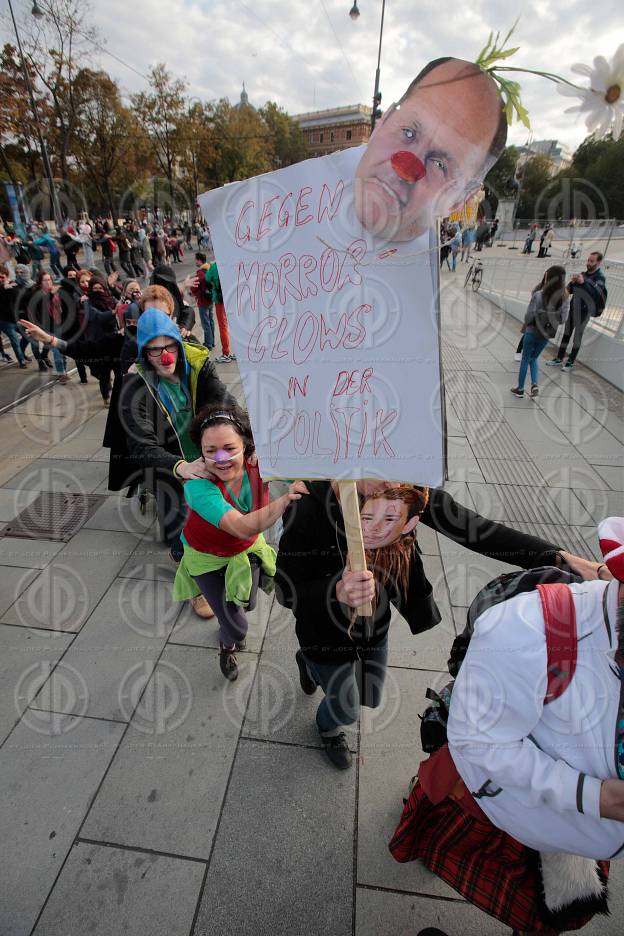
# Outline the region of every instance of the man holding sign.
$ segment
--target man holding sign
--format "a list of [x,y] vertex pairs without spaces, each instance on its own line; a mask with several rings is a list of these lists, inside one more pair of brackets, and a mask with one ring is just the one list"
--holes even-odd
[[[375,708],[381,704],[388,653],[388,633],[393,605],[406,620],[413,635],[431,629],[442,620],[429,582],[426,577],[416,536],[419,522],[474,552],[528,569],[565,562],[585,578],[597,578],[599,565],[561,551],[557,545],[486,519],[461,505],[443,490],[362,480],[358,485],[368,570],[352,572],[339,497],[340,485],[335,482],[307,482],[308,496],[286,511],[277,562],[276,598],[294,613],[300,649],[296,656],[303,691],[311,695],[321,686],[324,694],[317,711],[316,724],[327,755],[333,765],[344,770],[351,765],[351,756],[343,729],[357,720],[360,705]],[[358,615],[358,606],[372,600],[372,619]]]

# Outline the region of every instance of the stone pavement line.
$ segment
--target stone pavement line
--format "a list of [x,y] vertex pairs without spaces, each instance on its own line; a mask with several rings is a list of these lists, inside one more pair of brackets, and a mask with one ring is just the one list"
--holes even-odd
[[[81,831],[98,796],[100,790],[113,764],[118,751],[130,726],[130,722],[124,723],[117,743],[110,759],[90,800],[77,832],[52,884],[38,914],[31,932],[34,934],[51,897],[76,844],[80,840]],[[135,711],[139,707],[148,687],[147,681],[137,701]],[[154,664],[153,673],[166,647],[166,641],[160,652],[158,659]],[[104,719],[94,718],[93,721],[105,721]]]

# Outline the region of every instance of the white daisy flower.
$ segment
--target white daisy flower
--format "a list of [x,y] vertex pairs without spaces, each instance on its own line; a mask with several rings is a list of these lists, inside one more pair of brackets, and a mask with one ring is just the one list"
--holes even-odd
[[572,97],[580,97],[581,103],[566,109],[566,113],[586,113],[586,125],[589,132],[596,132],[598,138],[606,136],[611,129],[614,141],[619,139],[624,121],[624,43],[616,50],[611,65],[602,55],[594,58],[593,67],[580,63],[572,66],[570,70],[589,79],[590,83],[589,88],[581,88],[568,84],[558,83],[557,88],[562,95]]

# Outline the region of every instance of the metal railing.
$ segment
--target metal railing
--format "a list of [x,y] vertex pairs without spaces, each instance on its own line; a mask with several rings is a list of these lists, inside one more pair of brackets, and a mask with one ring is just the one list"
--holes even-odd
[[[534,255],[522,255],[495,257],[481,254],[483,265],[482,290],[488,290],[503,297],[514,298],[528,303],[532,290],[540,281],[546,269],[554,264],[561,263],[569,275],[586,270],[584,254],[574,259],[564,259],[555,255],[544,259],[538,258]],[[624,340],[624,261],[604,259],[603,268],[607,283],[608,295],[607,304],[600,317],[591,319],[591,326],[611,336]]]

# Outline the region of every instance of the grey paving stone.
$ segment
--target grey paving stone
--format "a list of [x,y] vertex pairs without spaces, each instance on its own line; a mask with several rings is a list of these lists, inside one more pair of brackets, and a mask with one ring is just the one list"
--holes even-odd
[[37,577],[38,573],[34,570],[24,571],[18,571],[12,567],[8,566],[0,566],[0,616],[4,622],[8,610],[15,602],[18,598]]
[[41,458],[16,474],[3,487],[12,489],[80,493],[93,493],[106,477],[108,473],[106,465],[86,460],[69,460]]
[[59,733],[44,735],[41,724],[31,723],[28,712],[0,751],[0,786],[3,791],[3,832],[2,836],[3,894],[0,916],[2,936],[28,936],[77,833],[87,808],[113,755],[124,726],[92,719],[78,719],[71,716],[49,726]]
[[[65,459],[88,460],[93,458],[98,452],[102,451],[101,441],[101,437],[93,436],[85,436],[81,434],[74,438],[63,441],[49,449],[46,453],[46,459]],[[110,450],[105,448],[106,456],[105,462],[108,462],[110,455]]]
[[[219,625],[216,617],[208,619],[201,619],[193,610],[190,602],[179,603],[180,615],[168,641],[173,644],[192,645],[219,650]],[[263,592],[259,592],[256,608],[247,614],[249,629],[247,637],[247,646],[249,651],[256,652],[260,651],[273,601],[273,595],[267,595]]]
[[127,533],[96,531],[82,529],[63,548],[49,565],[24,592],[6,613],[3,618],[5,622],[24,626],[74,632],[80,629],[113,580],[126,563],[130,554],[136,545],[136,538]]
[[600,520],[610,516],[620,516],[624,515],[624,493],[616,491],[591,491],[584,494],[584,504],[590,516],[589,521],[597,524]]
[[464,443],[459,438],[449,438],[447,441],[448,459],[448,474],[449,480],[458,482],[479,481],[483,481],[483,475],[478,463],[469,445]]
[[220,673],[217,655],[211,651],[187,647],[167,647],[153,675],[144,668],[137,668],[134,684],[128,683],[125,696],[133,700],[149,676],[147,689],[82,831],[84,837],[129,846],[137,846],[195,858],[208,859],[248,697],[256,660],[253,654],[241,655],[239,680],[229,684]]
[[604,479],[613,490],[618,491],[624,491],[624,467],[615,467],[599,466],[596,470],[599,475]]
[[522,520],[526,522],[559,524],[566,523],[582,525],[590,520],[589,514],[572,490],[561,488],[551,490],[544,487],[536,487],[521,485],[469,484],[477,512],[495,521],[511,523]]
[[489,558],[468,550],[455,546],[455,550],[442,551],[442,561],[444,566],[452,606],[468,607],[480,589],[493,579],[518,567]]
[[363,710],[361,722],[357,851],[357,867],[358,883],[444,897],[456,896],[450,888],[418,863],[399,864],[392,857],[387,846],[400,819],[410,779],[416,774],[420,762],[425,758],[420,745],[419,717],[429,703],[424,695],[428,687],[438,690],[451,681],[448,673],[393,669],[388,671],[385,702],[380,708]]
[[[355,770],[340,772],[323,762],[316,751],[242,739],[232,775],[195,930],[195,936],[229,933],[250,936],[267,933],[283,936],[304,933],[308,936],[350,936],[352,931],[354,810],[355,806]],[[246,894],[262,895],[262,899],[250,900],[232,899],[233,881],[243,881]]]
[[145,514],[140,513],[138,497],[128,499],[124,496],[116,495],[109,495],[104,502],[90,518],[85,525],[84,529],[91,529],[128,532],[142,536],[155,520],[154,500],[149,499]]
[[581,443],[576,446],[579,452],[593,465],[604,465],[614,467],[622,467],[624,464],[624,445],[609,432],[605,428],[598,433],[589,441],[585,443]]
[[423,556],[424,566],[427,577],[433,587],[435,599],[443,619],[436,627],[417,635],[412,634],[406,621],[394,610],[389,632],[389,664],[393,666],[424,669],[445,669],[451,643],[455,634],[448,590],[442,562],[438,557]]
[[[491,459],[479,458],[478,463],[484,480],[488,483],[540,485],[543,481],[542,472],[528,456],[525,461],[504,459]],[[468,480],[481,480],[475,477]]]
[[23,510],[37,498],[39,491],[18,491],[6,489],[0,489],[0,523],[3,524],[12,520]]
[[536,441],[549,447],[568,444],[568,439],[553,420],[542,410],[536,407],[532,407],[528,409],[511,409],[507,411],[506,418],[517,437],[522,441]]
[[205,868],[201,863],[78,842],[72,849],[33,936],[77,936],[88,933],[92,936],[111,936],[122,933],[127,936],[187,936],[190,931]]
[[584,558],[595,560],[599,554],[592,551],[587,542],[584,535],[585,531],[591,533],[595,532],[595,527],[579,527],[518,522],[513,523],[514,528],[539,537]]
[[176,565],[169,556],[169,548],[164,542],[159,542],[158,525],[156,521],[148,530],[136,546],[121,572],[119,576],[140,579],[153,579],[173,583],[176,572]]
[[533,454],[532,459],[543,474],[543,483],[550,488],[569,488],[583,496],[588,491],[599,491],[608,489],[608,484],[595,468],[575,450],[573,455],[566,451],[566,458],[554,455]]
[[61,542],[14,537],[2,537],[0,541],[0,564],[7,566],[40,569],[45,568],[65,544]]
[[496,427],[496,431],[490,435],[480,427],[468,422],[465,423],[468,439],[474,454],[477,458],[512,459],[523,459],[526,455],[523,443],[516,435],[508,422],[502,421]]
[[413,936],[424,928],[436,928],[451,936],[509,936],[512,930],[461,900],[430,899],[425,896],[389,892],[358,887],[356,897],[356,917],[355,936],[379,936],[386,933],[395,936]]
[[47,678],[52,668],[70,644],[72,639],[70,635],[53,633],[3,625],[0,625],[0,744],[4,739],[8,732],[34,697],[42,680]]
[[[73,642],[58,671],[54,671],[33,701],[33,708],[129,721],[137,699],[126,694],[127,679],[140,667],[144,672],[155,664],[179,613],[181,607],[171,601],[169,585],[160,582],[118,578],[110,587]],[[68,673],[74,674],[70,682],[76,682],[76,673],[88,688],[86,703],[81,694],[67,691]]]
[[439,549],[436,532],[422,522],[417,528],[417,536],[418,544],[423,554],[432,556],[439,555]]

